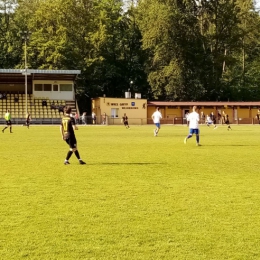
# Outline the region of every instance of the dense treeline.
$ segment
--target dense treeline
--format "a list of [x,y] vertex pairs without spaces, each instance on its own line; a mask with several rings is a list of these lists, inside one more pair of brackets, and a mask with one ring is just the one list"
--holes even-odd
[[176,101],[207,100],[234,100],[243,101],[260,99],[260,51],[260,22],[259,15],[254,8],[253,0],[150,0],[128,1],[128,9],[125,8],[125,1],[119,0],[20,0],[17,5],[12,5],[15,0],[2,0],[0,6],[0,44],[1,48],[0,59],[0,68],[24,68],[24,46],[19,32],[27,30],[32,32],[28,45],[28,67],[35,69],[79,69],[83,72],[78,79],[76,88],[78,97],[83,99],[104,95],[116,97],[122,97],[127,89],[131,88],[132,92],[140,92],[144,98]]

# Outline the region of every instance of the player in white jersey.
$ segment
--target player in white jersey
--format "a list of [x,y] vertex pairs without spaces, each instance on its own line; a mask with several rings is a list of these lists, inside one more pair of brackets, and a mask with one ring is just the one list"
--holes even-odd
[[159,107],[157,107],[155,112],[153,113],[152,118],[154,123],[156,127],[156,129],[154,129],[154,136],[157,136],[160,129],[160,121],[162,117],[162,115],[160,111],[159,112]]
[[213,124],[213,122],[210,116],[208,115],[206,115],[206,124],[208,127]]
[[189,114],[188,118],[189,124],[189,133],[187,137],[185,137],[184,141],[185,145],[187,143],[187,139],[191,138],[194,135],[192,134],[196,134],[196,142],[197,146],[200,146],[199,141],[199,124],[200,118],[198,113],[197,112],[197,107],[195,106],[193,106],[193,112]]

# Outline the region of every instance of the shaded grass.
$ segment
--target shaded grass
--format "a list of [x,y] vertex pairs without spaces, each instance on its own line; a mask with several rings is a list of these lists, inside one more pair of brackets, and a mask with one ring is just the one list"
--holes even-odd
[[60,138],[59,127],[33,126],[29,130],[22,127],[14,127],[14,134],[5,133],[0,136],[1,147],[0,172],[0,259],[246,259],[260,259],[259,245],[260,237],[259,217],[260,195],[259,167],[260,141],[258,137],[259,126],[233,126],[233,131],[227,131],[225,127],[220,126],[217,130],[201,126],[201,147],[195,147],[195,136],[184,145],[183,140],[187,133],[187,126],[163,126],[157,138],[153,137],[153,126],[134,126],[127,130],[120,126],[94,126],[80,127],[77,136],[79,152],[88,165],[79,165],[74,155],[71,159],[71,165],[62,165],[69,147]]

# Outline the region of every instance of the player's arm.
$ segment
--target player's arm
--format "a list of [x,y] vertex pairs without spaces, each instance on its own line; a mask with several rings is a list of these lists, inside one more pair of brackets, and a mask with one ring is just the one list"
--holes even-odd
[[63,141],[64,139],[64,131],[62,123],[60,126],[60,131],[62,138]]
[[78,126],[77,128],[75,120],[74,118],[71,118],[71,122],[73,129],[74,130],[78,130]]

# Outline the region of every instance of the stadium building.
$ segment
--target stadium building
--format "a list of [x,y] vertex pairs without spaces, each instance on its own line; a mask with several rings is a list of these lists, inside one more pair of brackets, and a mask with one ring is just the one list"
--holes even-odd
[[105,123],[115,125],[122,124],[121,119],[125,113],[129,119],[131,124],[140,125],[147,124],[147,99],[141,99],[141,94],[137,93],[135,94],[135,98],[132,98],[130,92],[125,92],[125,98],[113,98],[105,96],[92,99],[92,110],[96,115],[97,120],[97,124],[102,124],[102,115],[106,115],[107,119]]
[[148,123],[152,123],[151,118],[152,113],[155,111],[156,107],[159,107],[163,117],[162,123],[169,124],[185,124],[185,114],[192,111],[192,107],[195,105],[198,107],[200,115],[202,111],[205,115],[209,115],[212,111],[216,117],[216,118],[224,112],[229,115],[229,119],[231,123],[236,124],[257,124],[260,122],[257,118],[258,110],[260,107],[260,102],[173,102],[153,101],[149,101],[148,104],[148,108],[147,113]]
[[0,115],[2,122],[5,113],[8,108],[11,112],[13,123],[19,123],[23,122],[27,112],[30,113],[34,123],[44,124],[42,123],[58,123],[62,114],[62,107],[69,105],[73,108],[73,112],[77,112],[77,103],[75,99],[75,94],[74,87],[75,81],[80,72],[79,70],[35,70],[29,69],[25,70],[11,69],[0,69]]

